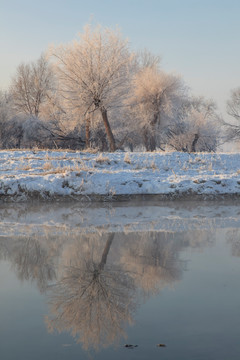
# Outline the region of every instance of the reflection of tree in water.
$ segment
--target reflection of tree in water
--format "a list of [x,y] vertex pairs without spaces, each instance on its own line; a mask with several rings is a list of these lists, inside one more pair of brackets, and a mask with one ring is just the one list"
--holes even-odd
[[19,238],[8,243],[0,240],[0,254],[10,260],[20,279],[36,281],[41,291],[45,290],[48,284],[55,279],[55,273],[58,273],[56,284],[49,286],[49,301],[51,314],[46,319],[49,330],[68,331],[86,348],[93,347],[107,346],[119,340],[124,334],[124,326],[132,322],[132,314],[136,307],[137,288],[143,290],[144,295],[150,295],[179,280],[187,264],[180,259],[180,252],[190,246],[200,249],[213,241],[213,235],[209,232],[183,232],[179,233],[161,232],[138,232],[126,234],[115,234],[111,233],[103,235],[97,233],[85,235],[74,232],[64,232],[54,240],[54,235],[40,241],[37,237],[29,238]]
[[159,292],[161,288],[172,284],[180,279],[185,266],[187,263],[179,259],[179,253],[183,248],[182,242],[178,241],[173,233],[157,232],[151,232],[147,233],[133,233],[128,240],[130,245],[127,252],[125,247],[122,248],[121,257],[121,261],[124,265],[125,269],[129,272],[134,279],[136,285],[142,289],[147,294],[155,293]]
[[9,252],[8,248],[6,244],[6,238],[4,237],[5,238],[0,238],[0,260],[6,260],[8,256]]
[[76,242],[71,259],[71,266],[67,266],[61,278],[54,286],[50,288],[50,306],[53,317],[47,319],[47,323],[50,330],[55,328],[60,332],[66,330],[70,331],[73,336],[83,343],[84,348],[104,346],[108,346],[124,335],[123,324],[131,322],[131,314],[134,309],[134,284],[131,278],[120,266],[107,264],[107,260],[114,236],[114,234],[109,234],[101,254],[97,245],[97,253],[89,240],[89,248],[80,242]]
[[[179,233],[177,238],[175,233],[157,232],[143,233],[121,234],[115,235],[115,247],[112,247],[114,234],[108,234],[106,239],[96,235],[85,236],[66,247],[62,257],[65,262],[65,267],[58,282],[50,288],[50,306],[51,316],[46,319],[49,330],[68,331],[79,341],[83,343],[84,348],[92,347],[96,349],[101,346],[108,346],[124,335],[123,324],[131,322],[131,314],[135,307],[137,292],[137,288],[141,288],[146,295],[159,292],[162,288],[172,284],[180,279],[187,263],[179,258],[180,253],[190,242],[184,237],[184,233]],[[110,248],[114,250],[110,252]]]
[[50,281],[54,280],[56,277],[55,268],[52,255],[48,248],[46,249],[42,246],[40,241],[36,238],[17,238],[17,240],[4,244],[4,248],[5,252],[4,254],[5,258],[11,261],[13,268],[17,275],[20,280],[36,281],[38,288],[42,292],[46,289]]
[[227,232],[227,242],[231,244],[232,252],[232,256],[235,256],[240,257],[240,229],[232,229]]

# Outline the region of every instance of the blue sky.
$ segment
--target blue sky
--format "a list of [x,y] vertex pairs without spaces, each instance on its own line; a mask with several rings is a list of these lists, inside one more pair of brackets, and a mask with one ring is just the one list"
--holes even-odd
[[19,63],[35,60],[46,50],[49,44],[58,44],[72,41],[88,22],[114,28],[118,24],[124,37],[128,38],[133,49],[141,49],[146,48],[162,57],[162,69],[180,74],[195,95],[203,95],[216,101],[220,110],[224,115],[225,104],[231,89],[240,86],[240,68],[239,64],[240,54],[239,38],[240,32],[240,0],[234,0],[104,0],[0,0],[0,43],[1,47],[0,66],[0,88],[3,89],[8,87]]

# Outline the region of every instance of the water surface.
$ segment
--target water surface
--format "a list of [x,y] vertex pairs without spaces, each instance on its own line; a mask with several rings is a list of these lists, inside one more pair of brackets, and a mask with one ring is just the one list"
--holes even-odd
[[[237,203],[187,203],[127,203],[95,207],[76,204],[28,205],[5,205],[0,208],[0,345],[1,360],[33,359],[123,359],[239,359],[240,353],[239,337],[240,333],[240,223]],[[138,345],[131,348],[124,344]]]

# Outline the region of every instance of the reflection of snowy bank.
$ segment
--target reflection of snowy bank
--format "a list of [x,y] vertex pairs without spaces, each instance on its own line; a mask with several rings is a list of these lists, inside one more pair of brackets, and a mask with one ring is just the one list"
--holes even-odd
[[240,154],[180,153],[125,153],[119,152],[115,153],[93,154],[80,152],[46,151],[1,151],[0,174],[0,195],[3,201],[25,201],[31,198],[49,200],[54,198],[59,199],[64,197],[72,199],[85,201],[98,200],[110,201],[131,196],[158,195],[160,199],[172,199],[197,197],[205,199],[230,196],[239,197],[240,193],[240,173],[239,168]]
[[132,202],[105,204],[102,206],[94,206],[90,202],[87,207],[82,204],[70,202],[66,203],[43,203],[36,205],[27,203],[9,204],[2,204],[0,207],[0,236],[30,235],[31,236],[35,234],[43,235],[47,232],[58,234],[64,233],[81,231],[82,233],[103,232],[121,232],[128,233],[138,231],[163,231],[208,230],[219,228],[233,228],[240,227],[240,214],[238,201],[223,201],[195,202],[185,201],[165,202],[161,203],[157,202]]

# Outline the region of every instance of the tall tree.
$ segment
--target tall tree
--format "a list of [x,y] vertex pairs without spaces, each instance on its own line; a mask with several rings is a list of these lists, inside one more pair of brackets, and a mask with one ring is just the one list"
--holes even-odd
[[61,88],[65,98],[68,102],[69,106],[78,110],[81,109],[86,118],[87,135],[89,138],[89,114],[96,111],[100,112],[105,129],[111,151],[115,151],[116,147],[115,140],[109,121],[108,115],[108,111],[121,105],[128,92],[129,72],[132,56],[129,51],[127,41],[123,40],[119,33],[100,26],[93,30],[88,25],[82,34],[79,35],[79,39],[68,45],[63,45],[56,48],[52,48],[50,52],[55,59],[55,69],[61,84]]
[[144,65],[136,74],[133,81],[133,95],[132,99],[134,112],[142,125],[142,131],[144,143],[147,151],[155,151],[157,144],[157,127],[161,125],[165,116],[171,112],[177,100],[181,95],[183,88],[181,79],[175,75],[169,74],[159,70],[158,67],[157,61],[153,59],[152,61],[146,61],[142,64]]

